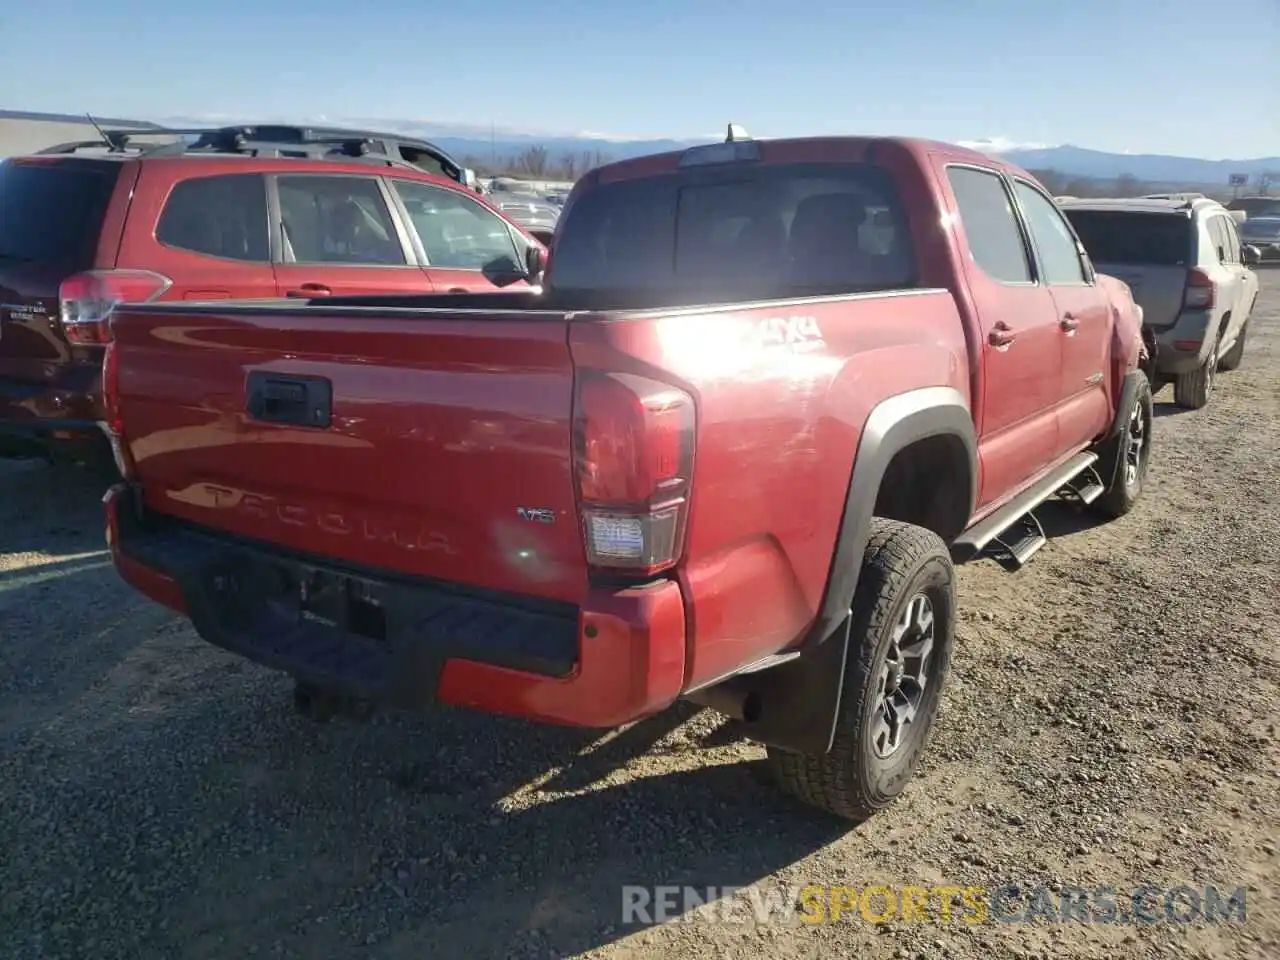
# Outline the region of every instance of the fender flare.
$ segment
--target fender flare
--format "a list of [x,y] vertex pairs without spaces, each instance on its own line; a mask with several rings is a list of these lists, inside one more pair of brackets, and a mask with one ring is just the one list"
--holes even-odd
[[975,426],[969,404],[958,390],[943,385],[911,390],[883,400],[873,408],[864,426],[850,476],[842,518],[820,610],[804,641],[803,648],[824,641],[834,633],[847,618],[858,582],[872,518],[883,478],[895,455],[915,442],[937,436],[953,436],[960,440],[967,454],[969,470],[969,516],[973,515],[978,489],[979,467]]
[[1126,420],[1125,413],[1132,404],[1140,383],[1148,376],[1143,369],[1130,370],[1126,375],[1121,386],[1118,402],[1114,413],[1112,422],[1103,440],[1110,440],[1118,436],[1125,425]]

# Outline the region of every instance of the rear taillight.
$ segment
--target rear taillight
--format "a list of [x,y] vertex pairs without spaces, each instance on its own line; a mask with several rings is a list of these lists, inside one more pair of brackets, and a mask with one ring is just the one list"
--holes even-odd
[[111,339],[109,323],[112,310],[119,304],[129,302],[147,302],[157,299],[172,286],[172,280],[160,274],[144,270],[120,269],[116,270],[92,270],[76,274],[63,281],[59,288],[60,314],[62,327],[68,342],[78,344],[103,344]]
[[692,473],[695,414],[693,398],[684,391],[660,382],[629,374],[584,371],[578,379],[575,403],[574,444],[575,478],[587,558],[590,566],[643,576],[651,575],[675,565],[682,551]]
[[1193,268],[1188,271],[1184,295],[1183,308],[1197,310],[1210,309],[1214,306],[1215,298],[1215,290],[1213,281],[1203,269]]

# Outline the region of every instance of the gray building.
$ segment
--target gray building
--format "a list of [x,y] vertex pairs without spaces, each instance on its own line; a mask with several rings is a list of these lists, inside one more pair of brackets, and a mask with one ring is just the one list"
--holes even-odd
[[[28,154],[59,143],[98,139],[93,127],[84,116],[63,115],[0,110],[0,158]],[[155,124],[141,121],[94,117],[103,128],[130,128],[143,129],[156,128]]]

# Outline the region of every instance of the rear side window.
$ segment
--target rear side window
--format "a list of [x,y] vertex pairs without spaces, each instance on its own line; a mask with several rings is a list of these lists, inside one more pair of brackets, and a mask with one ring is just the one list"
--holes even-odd
[[978,267],[992,279],[1005,283],[1030,283],[1032,278],[1028,252],[1010,196],[1002,178],[998,174],[972,168],[948,167],[948,176],[971,253]]
[[1226,245],[1226,262],[1230,264],[1238,264],[1242,261],[1238,231],[1234,222],[1230,217],[1220,216],[1216,218],[1222,223],[1222,228]]
[[106,212],[121,168],[118,163],[68,160],[53,162],[32,162],[9,160],[0,163],[0,259],[59,264],[75,270],[92,264]]
[[842,164],[704,168],[672,176],[603,185],[575,201],[555,246],[551,281],[556,291],[640,292],[666,303],[703,303],[915,287],[916,265],[907,223],[893,181],[881,167]]
[[373,177],[300,175],[278,177],[279,197],[286,261],[302,263],[340,263],[371,266],[403,266],[408,262],[377,180]]
[[1227,240],[1222,219],[1218,217],[1210,217],[1206,222],[1206,226],[1210,240],[1210,246],[1209,257],[1216,262],[1226,262],[1227,256]]
[[176,184],[168,197],[157,226],[156,237],[160,243],[194,253],[242,261],[269,262],[269,233],[264,178],[257,174],[236,174],[188,179]]
[[1160,266],[1187,266],[1191,261],[1193,231],[1189,219],[1181,215],[1119,211],[1077,210],[1066,208],[1066,214],[1092,261],[1097,264]]

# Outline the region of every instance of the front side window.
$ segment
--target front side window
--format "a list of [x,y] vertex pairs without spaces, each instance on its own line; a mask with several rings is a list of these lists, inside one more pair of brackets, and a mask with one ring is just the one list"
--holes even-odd
[[457,191],[409,180],[395,180],[393,185],[408,213],[409,219],[422,244],[430,267],[505,272],[517,271],[521,262],[510,228],[497,214]]
[[268,219],[264,178],[258,174],[235,174],[194,178],[176,183],[167,199],[156,229],[156,239],[162,244],[189,252],[233,260],[265,263],[270,261]]
[[401,266],[408,262],[376,178],[371,177],[297,175],[280,177],[278,182],[285,262]]
[[1039,191],[1022,181],[1015,181],[1015,188],[1042,263],[1045,284],[1080,284],[1088,282],[1088,276],[1079,251],[1077,242],[1066,220],[1056,205]]

